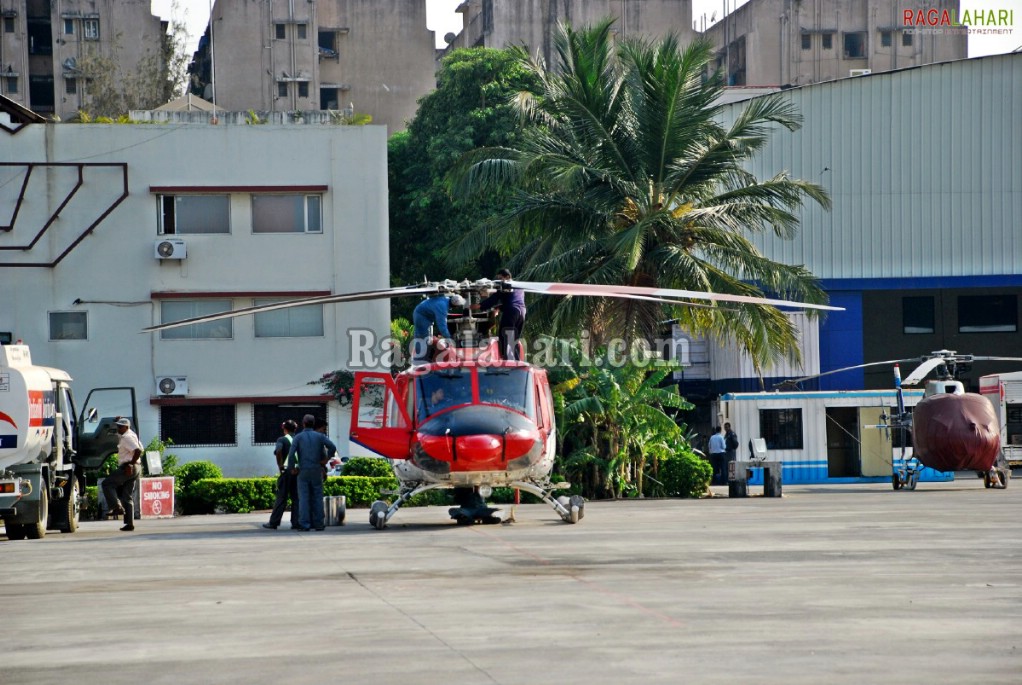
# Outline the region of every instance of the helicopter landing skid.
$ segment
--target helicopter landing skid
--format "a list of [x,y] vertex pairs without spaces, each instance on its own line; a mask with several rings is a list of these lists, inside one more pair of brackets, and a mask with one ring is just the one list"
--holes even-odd
[[508,485],[522,490],[538,497],[551,506],[565,522],[574,524],[579,522],[584,516],[585,499],[579,495],[554,498],[552,492],[570,487],[569,483],[548,484],[544,487],[534,483],[520,482],[513,482]]
[[397,499],[394,503],[390,504],[382,500],[374,501],[370,509],[370,523],[376,530],[381,530],[386,526],[387,522],[397,511],[403,504],[416,495],[442,486],[437,483],[434,483],[402,488]]

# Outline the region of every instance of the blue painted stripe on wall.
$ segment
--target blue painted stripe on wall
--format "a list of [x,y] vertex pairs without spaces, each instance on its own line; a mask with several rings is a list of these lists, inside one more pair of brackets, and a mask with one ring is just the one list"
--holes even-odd
[[[750,401],[784,399],[802,399],[819,398],[824,399],[847,398],[860,398],[867,399],[871,398],[896,399],[896,392],[892,390],[862,390],[858,391],[830,392],[814,392],[809,396],[805,393],[782,392],[750,395],[737,395],[733,393],[728,393],[722,396],[721,400]],[[903,390],[904,397],[923,397],[925,391],[917,390]]]
[[[803,462],[782,462],[782,484],[829,484],[883,483],[891,480],[891,476],[871,477],[844,477],[832,478],[828,476],[827,461],[805,461]],[[920,471],[919,482],[945,482],[954,480],[955,472],[940,472],[927,467]],[[763,485],[763,468],[754,468],[752,477],[748,481],[750,485]],[[896,465],[900,465],[900,460],[896,460]]]
[[1005,274],[1001,275],[944,277],[896,278],[835,279],[821,279],[820,286],[831,295],[831,305],[844,306],[836,303],[834,299],[838,293],[833,291],[890,290],[907,290],[948,288],[1022,287],[1022,274]]

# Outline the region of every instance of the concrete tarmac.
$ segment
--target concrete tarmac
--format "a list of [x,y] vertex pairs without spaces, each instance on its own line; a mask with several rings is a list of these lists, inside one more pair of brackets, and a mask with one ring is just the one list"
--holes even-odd
[[457,527],[440,507],[400,510],[384,532],[370,528],[367,510],[349,510],[347,525],[322,532],[264,531],[265,513],[140,521],[134,533],[119,533],[120,522],[85,522],[76,535],[49,534],[43,541],[0,541],[0,614],[3,630],[0,684],[316,683],[430,685],[661,684],[1022,684],[1022,481],[1005,490],[985,490],[981,481],[965,475],[953,483],[921,483],[915,492],[894,492],[889,485],[785,486],[783,498],[591,502],[578,526],[563,524],[546,505],[520,505],[513,525]]

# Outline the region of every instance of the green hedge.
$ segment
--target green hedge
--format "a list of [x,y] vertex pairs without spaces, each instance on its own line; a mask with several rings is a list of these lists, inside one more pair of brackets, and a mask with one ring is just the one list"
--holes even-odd
[[[276,478],[265,477],[261,478],[241,479],[227,478],[198,480],[191,486],[188,506],[184,506],[184,514],[223,512],[231,513],[246,513],[256,510],[272,508],[276,492]],[[324,495],[332,496],[345,495],[347,507],[367,507],[380,496],[381,489],[393,488],[397,482],[392,478],[353,477],[328,477],[324,484]]]

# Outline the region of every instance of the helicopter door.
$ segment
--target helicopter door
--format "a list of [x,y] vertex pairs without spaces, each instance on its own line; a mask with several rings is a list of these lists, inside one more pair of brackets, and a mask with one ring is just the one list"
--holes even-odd
[[410,445],[413,431],[407,412],[401,401],[393,378],[389,373],[375,372],[357,372],[355,376],[355,392],[353,397],[350,439],[360,445],[382,456],[393,459],[407,459],[410,455]]

